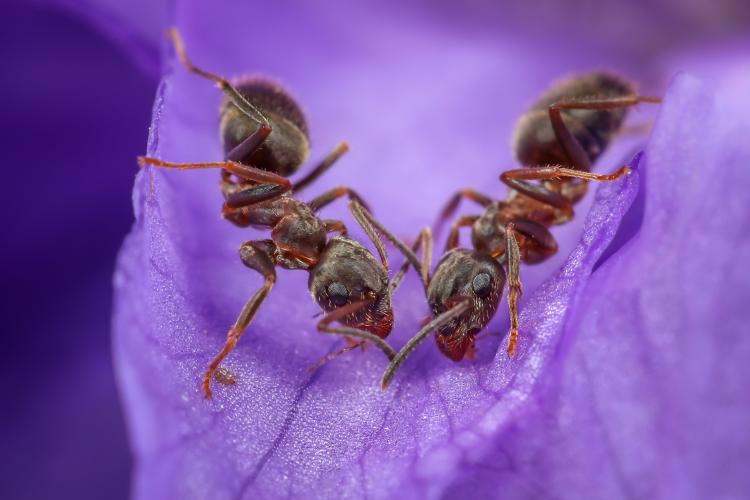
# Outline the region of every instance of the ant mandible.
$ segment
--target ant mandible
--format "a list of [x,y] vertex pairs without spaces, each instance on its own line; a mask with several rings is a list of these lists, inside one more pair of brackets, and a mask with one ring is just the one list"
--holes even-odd
[[[169,32],[181,62],[191,72],[216,82],[226,95],[221,111],[221,127],[226,159],[220,162],[178,164],[148,157],[139,157],[139,164],[172,169],[222,168],[221,190],[225,198],[223,216],[240,227],[253,226],[271,229],[271,239],[247,241],[240,246],[240,257],[243,263],[263,276],[264,284],[250,298],[229,331],[223,348],[210,364],[202,380],[202,388],[207,398],[212,398],[211,382],[224,358],[232,351],[276,282],[276,267],[309,271],[308,285],[311,295],[327,314],[318,324],[320,332],[362,339],[334,354],[339,354],[370,341],[381,349],[390,360],[396,353],[383,339],[391,332],[394,317],[390,299],[400,283],[401,272],[393,281],[388,279],[388,260],[382,243],[369,221],[375,220],[355,191],[342,185],[304,203],[292,195],[311,183],[333,164],[347,149],[344,143],[295,185],[283,176],[292,174],[306,158],[309,144],[307,127],[304,116],[296,102],[278,87],[259,79],[247,80],[237,88],[224,78],[194,66],[189,60],[177,31],[172,28]],[[350,211],[372,241],[380,257],[380,263],[364,246],[347,236],[347,229],[342,221],[321,219],[315,213],[344,195],[350,199]],[[397,245],[414,265],[419,265],[417,257],[403,243]],[[398,239],[379,225],[392,242]],[[332,322],[342,323],[344,327],[331,327]],[[328,233],[341,233],[328,240]]]
[[[592,166],[621,128],[628,108],[641,103],[660,103],[660,98],[638,96],[630,82],[612,74],[597,72],[578,76],[558,83],[542,96],[518,122],[511,146],[517,159],[524,167],[503,172],[499,179],[510,188],[507,198],[501,202],[472,189],[463,189],[453,195],[440,214],[437,227],[452,216],[464,197],[485,208],[484,214],[460,216],[451,226],[444,254],[431,277],[429,276],[432,242],[432,233],[427,227],[420,234],[412,250],[424,247],[420,273],[426,286],[425,291],[433,317],[394,357],[383,376],[382,387],[386,388],[401,365],[416,347],[433,331],[440,351],[455,362],[474,355],[476,336],[489,322],[497,310],[507,276],[510,330],[507,352],[511,358],[516,352],[519,332],[518,301],[521,295],[520,262],[531,264],[543,262],[558,251],[558,244],[549,229],[552,225],[562,224],[574,218],[573,206],[585,195],[589,181],[613,181],[630,172],[626,165],[610,175],[590,173]],[[472,249],[459,248],[459,229],[471,225]],[[397,276],[403,274],[410,262],[406,262]]]

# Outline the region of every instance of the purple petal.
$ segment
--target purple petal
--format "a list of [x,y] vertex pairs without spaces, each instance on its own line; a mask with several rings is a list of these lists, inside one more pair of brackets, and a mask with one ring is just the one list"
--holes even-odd
[[[240,265],[235,252],[240,242],[263,234],[232,228],[215,216],[220,201],[214,173],[141,171],[134,193],[137,222],[121,253],[116,281],[115,350],[138,463],[135,491],[140,498],[315,495],[324,496],[455,496],[472,492],[485,496],[542,497],[687,496],[695,490],[679,478],[705,478],[697,460],[680,458],[688,436],[715,412],[691,402],[696,393],[682,387],[681,371],[659,358],[683,357],[675,339],[638,356],[623,356],[653,336],[659,345],[668,319],[693,319],[690,325],[716,323],[718,315],[701,301],[718,302],[719,289],[705,288],[715,299],[694,292],[666,311],[676,278],[656,279],[662,273],[675,272],[689,256],[709,268],[708,249],[683,241],[688,233],[700,241],[729,240],[718,249],[727,260],[746,233],[686,225],[686,221],[725,212],[717,203],[705,214],[711,200],[738,199],[733,225],[746,207],[740,194],[728,197],[744,178],[725,185],[699,178],[711,169],[692,167],[749,158],[725,139],[744,130],[732,123],[733,111],[714,106],[707,92],[684,78],[672,90],[638,174],[599,190],[590,214],[582,203],[576,223],[555,229],[563,250],[549,265],[523,268],[527,299],[523,307],[521,356],[509,362],[495,339],[482,341],[479,361],[455,365],[441,357],[429,342],[405,365],[388,393],[377,388],[385,363],[377,351],[350,354],[310,376],[305,369],[340,343],[314,332],[315,305],[307,298],[305,273],[284,272],[247,335],[225,364],[238,376],[237,386],[218,388],[215,401],[204,402],[199,391],[200,377],[242,304],[259,284],[259,278]],[[185,35],[193,58],[226,73],[249,66],[284,78],[309,111],[318,155],[344,137],[355,149],[318,188],[344,183],[358,188],[373,205],[380,219],[406,237],[431,220],[438,205],[456,188],[467,184],[500,194],[497,172],[512,160],[499,146],[528,102],[557,74],[592,65],[584,54],[578,62],[494,38],[465,44],[460,34],[431,34],[428,22],[382,36],[382,25],[361,24],[304,26],[302,37],[324,37],[320,44],[298,47],[271,27],[290,13],[272,12],[257,36],[274,49],[230,45],[202,25],[208,12],[191,11]],[[177,68],[159,89],[149,153],[177,161],[218,159],[214,88]],[[390,338],[399,346],[413,333],[427,309],[413,276],[395,299],[399,325]],[[635,310],[620,310],[619,286],[630,283],[645,297],[659,297]],[[695,379],[719,369],[721,357],[709,356],[690,368]],[[620,222],[636,198],[639,181],[648,181],[642,194],[643,220],[636,204],[613,248]],[[743,432],[734,420],[748,411],[740,402],[725,417],[727,434]],[[728,470],[725,493],[740,492],[740,479]],[[623,143],[601,162],[604,169],[622,157]],[[742,325],[741,309],[728,309],[725,318]],[[721,448],[709,457],[716,468],[728,457]],[[737,382],[721,398],[739,401]],[[506,329],[505,312],[492,323],[492,330]],[[749,296],[739,283],[730,283],[741,301]],[[659,267],[622,273],[618,266],[647,266]],[[399,49],[399,59],[388,58],[383,44]],[[747,442],[737,439],[736,454],[747,453]],[[666,381],[663,387],[648,382],[647,375]],[[325,57],[335,47],[337,60]],[[539,66],[521,64],[534,58]]]
[[[411,489],[416,494],[440,492],[472,469],[459,466],[463,460],[494,452],[493,439],[528,409],[530,395],[550,371],[554,371],[554,356],[566,314],[577,302],[590,271],[612,239],[637,190],[639,174],[601,190],[584,229],[584,238],[557,277],[540,288],[522,317],[528,335],[521,343],[521,357],[510,363],[501,349],[492,362],[452,366],[427,349],[406,367],[390,392],[381,392],[377,384],[385,364],[379,354],[354,362],[350,359],[309,376],[304,370],[314,359],[294,347],[301,343],[326,344],[311,331],[309,316],[283,313],[284,303],[264,316],[276,324],[260,326],[251,351],[247,340],[230,363],[240,381],[236,387],[221,391],[215,404],[202,401],[197,387],[202,367],[196,354],[208,343],[198,328],[182,320],[188,316],[202,322],[200,295],[181,285],[194,279],[180,269],[183,265],[161,200],[172,195],[167,187],[162,193],[160,172],[141,172],[136,191],[138,222],[122,253],[118,276],[119,306],[116,322],[126,393],[139,412],[132,415],[142,470],[138,491],[149,497],[154,491],[182,495],[271,494],[281,489],[295,496],[314,489],[319,494],[380,494]],[[275,337],[286,337],[287,331],[300,328],[303,337],[286,346],[259,331],[276,332]],[[180,310],[183,300],[195,310]]]
[[[622,250],[595,273],[579,308],[566,326],[566,334],[579,337],[570,352],[560,392],[568,402],[560,406],[576,405],[578,410],[560,431],[571,442],[588,442],[589,454],[607,458],[607,466],[597,469],[621,488],[622,496],[686,498],[741,498],[750,491],[750,480],[746,473],[750,439],[747,423],[750,412],[750,398],[745,387],[750,374],[747,362],[750,346],[747,330],[750,275],[743,264],[750,256],[750,215],[743,190],[750,184],[748,133],[750,129],[748,100],[727,99],[724,91],[715,94],[695,79],[681,76],[673,85],[647,150],[647,203],[640,232]],[[572,457],[568,446],[555,446],[560,457]],[[586,465],[569,461],[571,467]],[[588,408],[577,402],[589,401]]]

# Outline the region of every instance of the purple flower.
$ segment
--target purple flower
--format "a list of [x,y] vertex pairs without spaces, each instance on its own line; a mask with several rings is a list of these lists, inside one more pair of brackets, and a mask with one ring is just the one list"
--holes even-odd
[[[554,229],[562,250],[545,265],[522,268],[526,297],[522,303],[520,355],[509,361],[496,338],[480,341],[477,361],[452,364],[430,343],[423,344],[384,393],[378,383],[387,362],[377,350],[348,354],[311,375],[306,369],[342,342],[315,332],[316,305],[308,298],[305,273],[285,271],[244,338],[225,364],[238,378],[235,386],[218,388],[213,401],[204,400],[199,389],[202,374],[242,305],[262,281],[236,258],[239,243],[262,235],[221,222],[216,172],[140,171],[134,188],[135,225],[120,254],[115,282],[114,350],[137,462],[135,493],[138,498],[473,496],[512,498],[737,498],[750,493],[748,475],[750,399],[745,388],[750,339],[745,336],[750,283],[744,264],[750,255],[745,189],[749,182],[748,101],[738,90],[750,81],[738,68],[709,83],[685,74],[671,82],[643,155],[633,160],[634,175],[599,189],[580,206],[574,223]],[[514,165],[507,147],[514,121],[556,76],[601,65],[605,59],[587,44],[595,37],[583,32],[581,42],[536,40],[453,24],[449,7],[430,18],[415,10],[407,20],[379,12],[385,7],[343,5],[334,11],[308,13],[305,7],[206,7],[186,3],[179,23],[194,61],[217,72],[235,74],[247,69],[276,76],[288,85],[307,110],[317,157],[344,138],[353,149],[309,194],[343,183],[359,190],[385,225],[407,239],[432,220],[441,204],[456,189],[468,185],[502,196],[498,173]],[[220,159],[216,112],[220,96],[212,86],[172,63],[157,95],[148,154],[176,162]],[[427,311],[417,280],[412,275],[394,299],[398,323],[388,340],[400,347],[416,330]],[[645,52],[637,43],[632,52],[609,51],[608,64],[657,88],[666,75],[647,73],[627,58]],[[599,170],[613,170],[641,142],[623,137],[599,162]],[[498,313],[490,331],[506,331],[507,313]],[[343,207],[326,211],[326,216],[345,216]],[[648,120],[645,111],[633,113],[634,122]]]

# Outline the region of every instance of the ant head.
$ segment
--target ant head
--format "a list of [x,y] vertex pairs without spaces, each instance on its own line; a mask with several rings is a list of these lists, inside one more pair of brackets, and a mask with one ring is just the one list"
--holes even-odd
[[228,153],[259,128],[264,119],[271,125],[272,132],[260,148],[239,161],[285,176],[290,176],[307,160],[309,152],[309,132],[307,122],[299,105],[284,89],[274,82],[263,78],[253,77],[245,77],[232,83],[239,93],[262,113],[262,116],[251,117],[241,111],[226,96],[221,106],[221,135],[225,153]]
[[382,338],[386,337],[391,331],[394,318],[390,300],[389,283],[386,270],[365,247],[348,237],[338,236],[330,241],[317,264],[310,272],[308,286],[311,294],[321,308],[328,312],[353,303],[365,301],[364,305],[341,319],[342,323],[348,326],[368,331]]
[[435,336],[438,346],[445,355],[455,361],[461,360],[473,342],[473,337],[486,326],[497,310],[506,278],[505,271],[498,261],[485,254],[470,249],[454,249],[446,254],[438,264],[427,291],[428,302],[435,317],[463,301],[468,300],[470,306],[468,310],[439,327]]

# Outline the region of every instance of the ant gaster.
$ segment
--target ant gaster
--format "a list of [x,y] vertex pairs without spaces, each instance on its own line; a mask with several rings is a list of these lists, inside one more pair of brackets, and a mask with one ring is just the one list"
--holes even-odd
[[[519,332],[517,303],[522,292],[519,270],[520,261],[530,264],[542,262],[557,252],[559,246],[549,229],[552,225],[565,223],[574,217],[573,206],[585,195],[589,181],[613,181],[630,172],[626,165],[612,174],[592,174],[590,169],[622,126],[628,108],[643,102],[659,103],[661,99],[637,95],[632,85],[618,76],[600,72],[578,76],[558,83],[542,96],[518,122],[512,143],[512,149],[522,168],[503,172],[499,179],[510,188],[507,198],[501,202],[472,189],[459,190],[449,201],[440,214],[437,227],[452,216],[464,197],[484,208],[484,214],[461,216],[452,223],[445,251],[431,278],[429,274],[432,240],[429,228],[422,231],[413,249],[425,246],[420,270],[433,319],[408,342],[391,362],[383,377],[382,386],[387,387],[398,368],[415,348],[434,330],[439,349],[454,362],[473,355],[476,336],[487,324],[496,312],[507,277],[508,297],[511,324],[507,352],[512,357],[516,353]],[[459,248],[459,228],[470,226],[473,249]]]
[[[264,80],[246,80],[236,87],[223,78],[194,66],[189,60],[177,31],[172,28],[169,32],[182,63],[191,72],[215,81],[226,94],[221,110],[221,128],[226,160],[219,162],[178,164],[147,157],[139,157],[139,163],[163,168],[182,169],[222,168],[221,188],[225,198],[224,217],[239,226],[254,226],[271,230],[271,239],[248,241],[242,244],[239,253],[243,264],[263,275],[264,283],[246,303],[228,334],[223,348],[210,364],[203,378],[202,387],[207,398],[212,396],[210,383],[223,359],[232,351],[276,282],[276,266],[288,269],[301,269],[309,272],[308,288],[313,298],[327,314],[317,325],[321,332],[359,338],[360,342],[351,341],[350,346],[324,358],[324,362],[339,354],[370,341],[377,346],[391,359],[396,353],[383,339],[391,332],[394,318],[390,297],[400,283],[400,278],[389,281],[387,257],[382,243],[369,221],[374,219],[356,192],[343,186],[328,191],[306,203],[291,196],[326,171],[347,149],[345,144],[341,145],[301,180],[294,184],[282,176],[292,174],[307,157],[309,144],[307,127],[303,114],[294,100],[276,86]],[[349,209],[371,239],[380,256],[380,263],[363,245],[348,237],[344,222],[319,218],[316,214],[323,207],[344,196],[351,200]],[[400,247],[414,265],[419,265],[417,257],[401,243]],[[344,327],[331,327],[332,322],[341,322]],[[329,240],[328,233],[341,233]],[[392,241],[397,238],[387,233]]]

